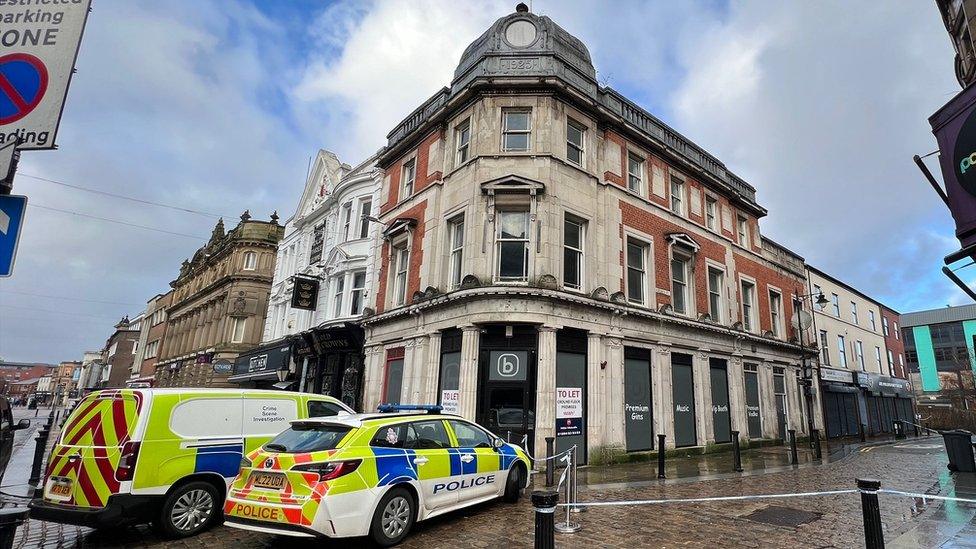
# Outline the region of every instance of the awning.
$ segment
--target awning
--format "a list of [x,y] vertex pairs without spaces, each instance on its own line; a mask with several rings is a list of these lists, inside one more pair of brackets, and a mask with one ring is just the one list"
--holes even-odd
[[287,381],[281,381],[272,385],[273,389],[283,390],[288,390],[291,386],[296,384],[298,382],[295,380],[289,380]]
[[229,382],[238,379],[248,380],[253,378],[243,378],[240,376],[248,376],[256,374],[265,374],[269,375],[268,379],[277,379],[276,371],[283,367],[288,367],[291,352],[290,343],[286,340],[280,340],[262,346],[242,354],[237,357],[234,364],[234,374],[228,378]]
[[231,376],[227,378],[227,382],[238,382],[272,380],[278,380],[276,371],[261,371],[259,372],[247,373]]

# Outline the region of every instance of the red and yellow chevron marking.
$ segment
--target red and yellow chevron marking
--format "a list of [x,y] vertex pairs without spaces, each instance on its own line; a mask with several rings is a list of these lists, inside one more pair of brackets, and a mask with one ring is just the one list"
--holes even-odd
[[112,390],[95,393],[82,402],[66,423],[60,442],[55,446],[48,463],[47,474],[71,479],[73,488],[71,500],[56,503],[85,507],[104,507],[109,496],[119,491],[120,483],[116,478],[116,470],[121,454],[121,448],[131,437],[143,400],[140,392],[128,390]]

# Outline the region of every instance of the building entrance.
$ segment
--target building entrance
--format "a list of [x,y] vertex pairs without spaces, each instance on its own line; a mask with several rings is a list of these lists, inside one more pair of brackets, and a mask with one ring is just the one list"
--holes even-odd
[[506,326],[486,326],[482,334],[479,358],[479,401],[477,421],[506,440],[519,444],[527,434],[529,451],[532,453],[535,428],[535,402],[536,332],[533,326],[511,326],[506,330]]

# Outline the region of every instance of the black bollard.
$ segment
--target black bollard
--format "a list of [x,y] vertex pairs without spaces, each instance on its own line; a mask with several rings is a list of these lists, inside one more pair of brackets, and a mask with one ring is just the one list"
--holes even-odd
[[793,465],[797,465],[798,461],[796,441],[796,433],[795,429],[789,429],[788,434],[790,445],[790,463]]
[[919,437],[920,434],[918,425],[914,423],[912,423],[914,430],[914,435],[916,438]]
[[894,431],[896,439],[905,439],[906,437],[904,423],[900,420],[896,420],[893,424]]
[[658,478],[661,479],[667,478],[665,476],[665,438],[666,438],[664,434],[658,434]]
[[821,444],[819,436],[819,429],[813,429],[811,433],[812,443],[813,445],[814,459],[818,460],[822,460],[822,455]]
[[863,423],[859,425],[861,429],[860,432],[860,441],[865,443],[866,439],[866,434],[867,426]]
[[28,511],[27,507],[7,507],[0,510],[0,549],[8,549],[12,548],[16,529],[27,519]]
[[545,474],[546,482],[545,486],[550,487],[554,485],[554,474],[555,466],[552,458],[554,451],[554,437],[545,437],[546,445],[546,467]]
[[884,541],[878,496],[877,493],[880,487],[880,482],[876,480],[866,479],[856,479],[857,487],[861,494],[861,499],[866,549],[884,549]]
[[558,492],[554,491],[534,491],[531,497],[531,501],[535,511],[535,522],[534,545],[535,549],[555,549],[554,522],[556,507],[558,500]]
[[37,437],[35,438],[36,444],[35,449],[35,453],[30,476],[27,484],[36,487],[40,483],[41,470],[49,432],[43,425],[38,431]]
[[731,431],[732,439],[733,461],[733,471],[738,472],[742,472],[743,470],[741,460],[741,454],[739,438],[739,431]]

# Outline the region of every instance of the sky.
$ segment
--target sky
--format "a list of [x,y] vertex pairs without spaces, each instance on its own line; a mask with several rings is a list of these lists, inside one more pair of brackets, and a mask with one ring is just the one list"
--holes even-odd
[[[450,0],[298,1],[227,0],[95,0],[59,130],[58,150],[23,153],[14,191],[31,199],[13,277],[0,280],[0,358],[11,361],[80,360],[84,350],[100,350],[121,316],[138,314],[152,296],[167,291],[182,262],[204,243],[219,215],[232,227],[243,210],[262,220],[277,209],[283,220],[292,214],[303,189],[310,158],[325,147],[353,166],[384,145],[386,134],[419,104],[449,82],[462,50],[495,20],[514,10],[514,2]],[[761,223],[762,234],[796,251],[812,264],[902,312],[966,303],[968,299],[941,274],[942,257],[958,248],[949,214],[912,162],[912,156],[937,149],[926,119],[960,89],[953,75],[953,51],[934,3],[906,0],[886,2],[685,0],[681,2],[535,0],[532,10],[548,16],[588,45],[601,83],[625,94],[713,154],[758,190],[757,199],[770,213]],[[47,180],[194,210],[190,212],[95,194]]]

